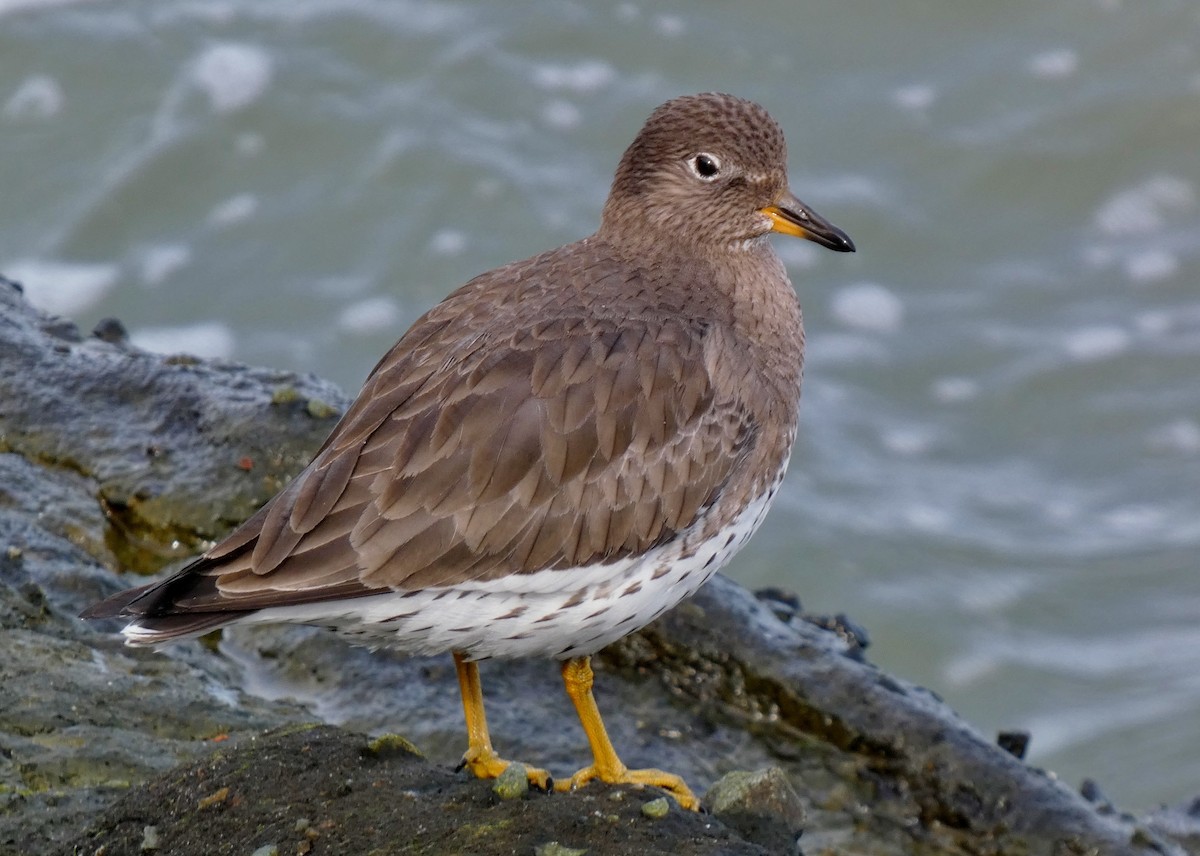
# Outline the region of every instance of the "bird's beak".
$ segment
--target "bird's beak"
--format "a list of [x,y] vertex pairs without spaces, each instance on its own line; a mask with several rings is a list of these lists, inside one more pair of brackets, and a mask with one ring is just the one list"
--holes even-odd
[[854,252],[856,248],[849,236],[803,203],[790,192],[786,190],[774,204],[759,210],[771,220],[773,231],[810,240],[837,252]]

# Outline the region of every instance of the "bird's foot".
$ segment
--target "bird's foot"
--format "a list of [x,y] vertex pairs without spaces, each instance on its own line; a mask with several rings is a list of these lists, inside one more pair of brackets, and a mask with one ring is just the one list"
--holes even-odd
[[[467,768],[479,779],[495,779],[515,762],[503,759],[490,749],[470,748],[463,756],[456,770]],[[526,775],[531,786],[543,791],[550,791],[554,786],[554,782],[548,771],[528,765],[522,764],[526,771]]]
[[612,770],[600,770],[593,764],[578,771],[567,780],[555,783],[555,790],[561,791],[573,790],[596,778],[608,784],[625,784],[657,787],[667,791],[683,809],[699,812],[700,802],[680,776],[657,769],[643,769],[633,770],[623,767]]

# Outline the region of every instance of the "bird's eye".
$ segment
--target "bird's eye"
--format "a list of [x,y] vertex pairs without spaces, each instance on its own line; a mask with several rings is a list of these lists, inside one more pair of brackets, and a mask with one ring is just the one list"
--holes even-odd
[[700,179],[706,181],[710,181],[716,178],[720,171],[720,161],[716,156],[706,153],[699,153],[690,158],[687,162],[692,172]]

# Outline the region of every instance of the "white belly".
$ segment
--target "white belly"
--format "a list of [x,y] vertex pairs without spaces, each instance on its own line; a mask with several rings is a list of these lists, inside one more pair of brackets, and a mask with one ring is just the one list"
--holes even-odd
[[545,571],[456,586],[265,609],[246,617],[241,623],[303,623],[329,627],[368,647],[387,647],[420,654],[462,651],[470,658],[546,656],[562,659],[590,654],[642,627],[695,592],[742,547],[764,519],[780,482],[778,478],[769,491],[750,504],[714,537],[703,539],[703,517],[676,539],[639,556],[602,565]]

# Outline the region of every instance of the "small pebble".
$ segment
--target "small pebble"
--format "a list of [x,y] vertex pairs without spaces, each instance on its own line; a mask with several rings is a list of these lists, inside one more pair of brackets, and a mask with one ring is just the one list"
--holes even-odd
[[492,788],[493,792],[502,799],[518,799],[524,797],[529,792],[529,783],[525,766],[519,763],[512,763],[498,776]]
[[118,319],[109,317],[101,320],[92,330],[92,336],[108,343],[121,343],[128,342],[129,335],[125,327]]
[[143,839],[140,845],[141,852],[149,852],[158,850],[160,846],[160,837],[156,826],[150,825],[144,828],[143,833]]
[[307,401],[306,409],[309,416],[315,419],[322,419],[329,418],[337,414],[337,409],[325,402],[314,398]]
[[410,755],[423,757],[422,752],[411,742],[406,738],[397,734],[384,734],[369,741],[365,750],[373,756]]
[[288,386],[282,386],[276,388],[273,393],[271,403],[274,405],[281,405],[290,403],[299,400],[300,396],[298,392],[294,387]]
[[556,841],[552,841],[544,844],[535,846],[534,850],[535,856],[586,856],[587,850],[567,847]]
[[221,788],[209,795],[200,799],[197,806],[198,810],[206,810],[222,804],[227,800],[230,794],[230,788],[226,786]]
[[279,856],[279,848],[277,844],[268,844],[260,847],[253,852],[250,856]]
[[1026,731],[1003,731],[998,733],[996,742],[999,747],[1018,759],[1024,759],[1030,742],[1030,733]]
[[665,817],[671,808],[666,797],[661,797],[642,804],[641,810],[642,815],[650,819],[656,820]]

